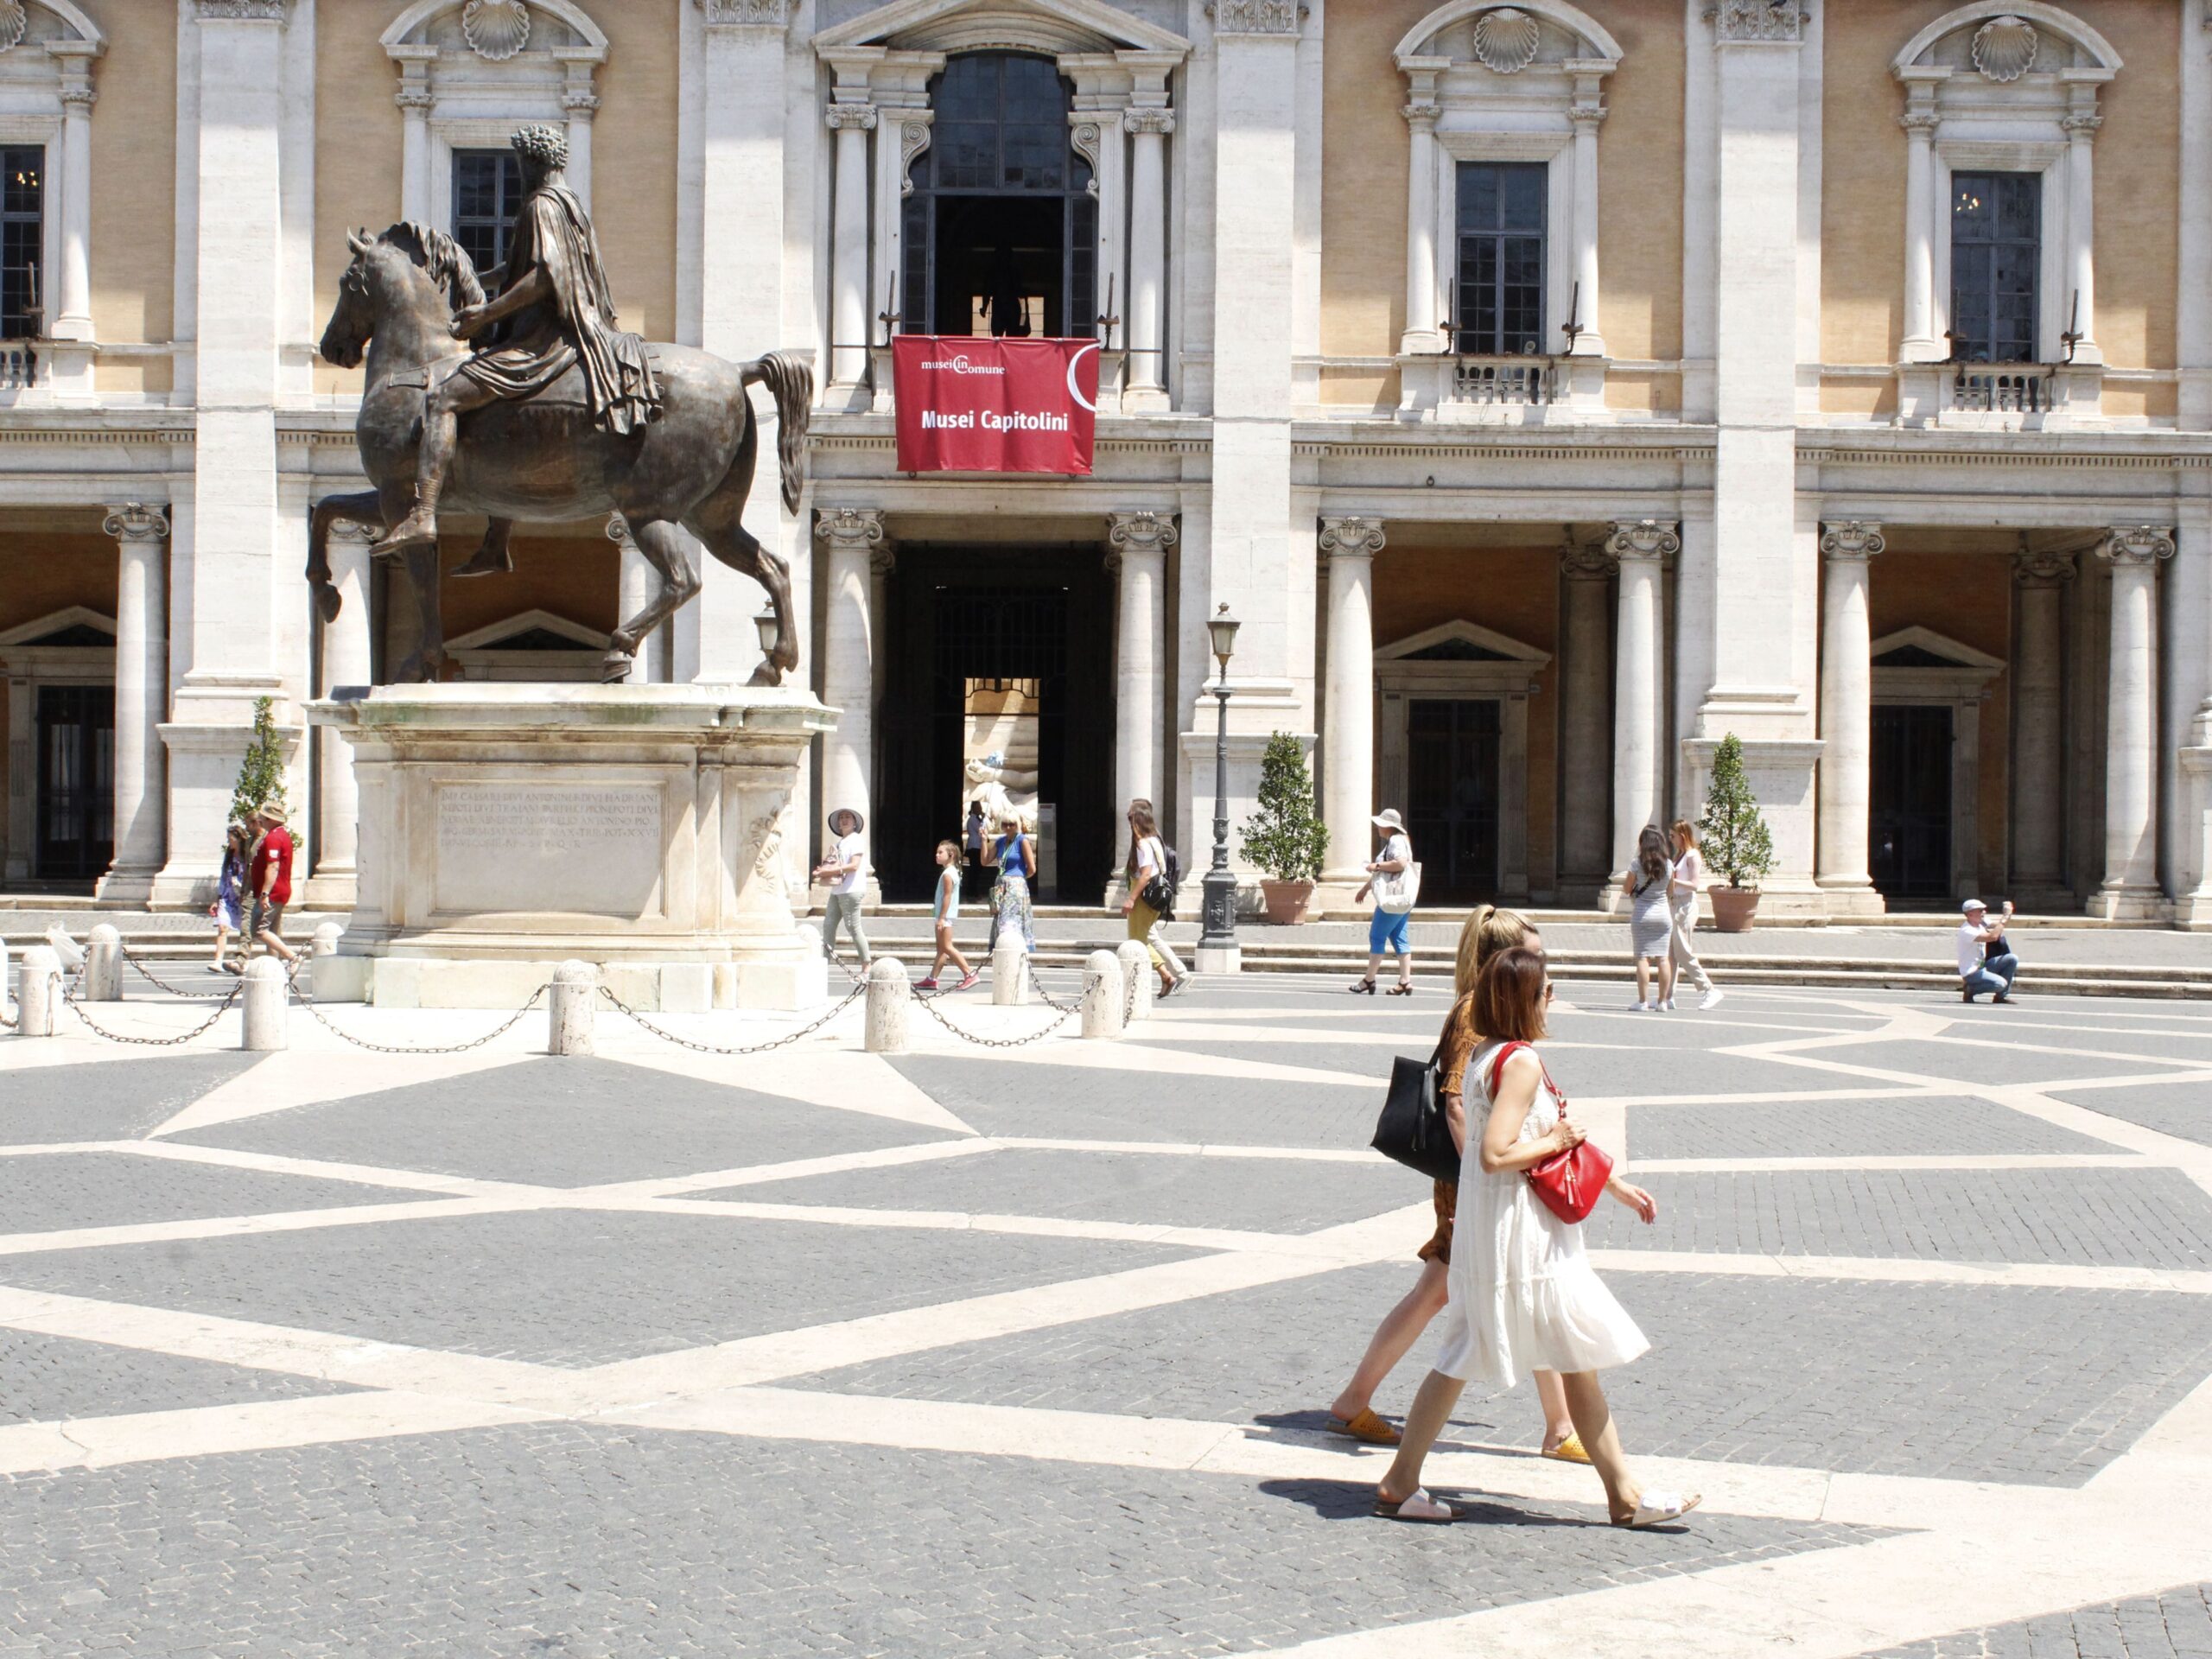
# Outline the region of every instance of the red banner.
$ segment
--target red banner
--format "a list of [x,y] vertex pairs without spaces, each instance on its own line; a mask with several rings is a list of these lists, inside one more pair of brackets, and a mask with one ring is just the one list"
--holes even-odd
[[1099,364],[1099,343],[1092,340],[979,338],[900,335],[893,339],[898,468],[906,472],[959,471],[1089,475],[1091,472]]

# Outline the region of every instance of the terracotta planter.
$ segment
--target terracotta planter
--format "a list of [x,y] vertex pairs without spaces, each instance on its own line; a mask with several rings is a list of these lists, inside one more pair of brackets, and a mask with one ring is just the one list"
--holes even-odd
[[1717,931],[1725,933],[1742,932],[1751,929],[1760,893],[1758,888],[1736,888],[1723,885],[1713,885],[1708,888]]
[[1299,924],[1306,920],[1316,884],[1310,881],[1284,881],[1263,878],[1260,883],[1264,897],[1266,918],[1268,924],[1284,925]]

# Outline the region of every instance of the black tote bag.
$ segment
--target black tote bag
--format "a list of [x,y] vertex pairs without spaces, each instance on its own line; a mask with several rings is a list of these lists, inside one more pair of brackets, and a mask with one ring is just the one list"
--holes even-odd
[[1395,1058],[1387,1096],[1370,1144],[1386,1156],[1435,1180],[1458,1182],[1462,1160],[1453,1143],[1438,1084],[1437,1062],[1442,1049],[1441,1041],[1426,1062],[1402,1056]]

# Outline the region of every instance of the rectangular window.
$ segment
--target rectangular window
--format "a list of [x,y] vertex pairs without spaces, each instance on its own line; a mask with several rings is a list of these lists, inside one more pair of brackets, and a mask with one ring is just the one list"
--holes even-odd
[[1541,163],[1463,162],[1457,172],[1456,351],[1465,355],[1529,355],[1548,353],[1544,312],[1548,168]]
[[33,338],[43,333],[42,216],[44,148],[35,145],[0,146],[0,337],[16,340]]
[[2031,362],[2037,360],[2037,340],[2042,180],[2039,174],[1961,172],[1953,175],[1951,336],[1955,359],[1970,362]]
[[522,181],[518,159],[511,149],[457,149],[453,152],[452,234],[473,262],[487,292],[497,292],[500,271],[508,256],[512,219],[522,199]]

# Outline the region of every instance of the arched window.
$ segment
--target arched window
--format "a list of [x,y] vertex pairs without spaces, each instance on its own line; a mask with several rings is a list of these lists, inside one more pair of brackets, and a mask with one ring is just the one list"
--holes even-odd
[[1069,118],[1071,91],[1052,59],[1011,53],[981,53],[955,57],[931,86],[931,143],[912,162],[904,207],[902,312],[907,329],[949,335],[1091,336],[1096,331],[1096,202],[1090,162],[1074,147]]

